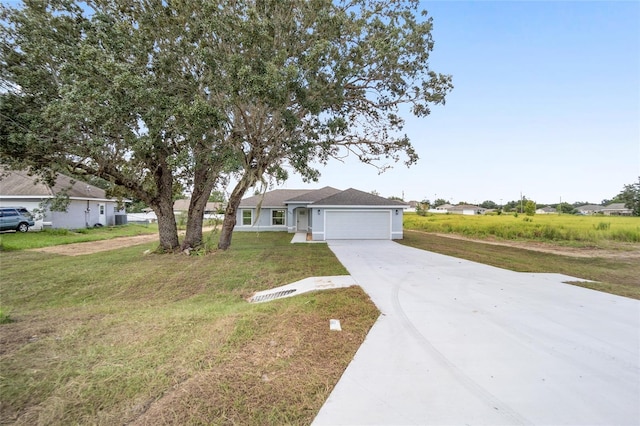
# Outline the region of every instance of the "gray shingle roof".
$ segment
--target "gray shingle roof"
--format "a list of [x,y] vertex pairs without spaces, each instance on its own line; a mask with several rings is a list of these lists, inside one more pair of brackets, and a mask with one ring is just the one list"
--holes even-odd
[[399,206],[407,206],[407,204],[396,200],[392,200],[365,192],[351,188],[312,203],[313,206]]
[[256,207],[262,199],[262,207],[276,207],[285,206],[285,201],[308,193],[311,190],[281,189],[267,192],[263,195],[257,195],[243,199],[240,203],[239,207]]
[[58,193],[64,189],[67,189],[69,197],[87,199],[106,199],[106,194],[104,190],[81,181],[73,179],[65,175],[59,174],[57,176],[55,185],[52,187],[43,182],[38,182],[37,177],[28,175],[26,171],[3,171],[0,181],[0,196],[17,196],[50,197]]
[[242,200],[239,207],[256,207],[262,198],[262,207],[281,207],[291,202],[304,203],[308,203],[314,206],[344,206],[402,206],[406,207],[407,203],[389,199],[351,188],[347,190],[343,191],[330,187],[325,187],[317,190],[308,190],[280,189],[268,192],[263,195],[252,196]]
[[302,195],[287,200],[285,201],[292,202],[306,202],[308,203],[318,201],[325,198],[330,196],[341,192],[341,190],[327,186],[323,188],[316,190],[312,190]]

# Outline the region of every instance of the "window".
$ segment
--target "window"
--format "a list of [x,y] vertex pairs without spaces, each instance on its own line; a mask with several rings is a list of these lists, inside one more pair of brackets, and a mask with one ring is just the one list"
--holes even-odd
[[285,225],[285,210],[272,210],[272,225],[276,226],[277,225]]
[[252,225],[252,210],[242,210],[242,225]]

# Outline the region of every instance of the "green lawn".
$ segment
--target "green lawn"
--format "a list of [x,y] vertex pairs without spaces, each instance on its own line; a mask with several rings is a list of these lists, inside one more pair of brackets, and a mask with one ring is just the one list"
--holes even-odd
[[[29,251],[3,251],[0,255],[2,313],[13,322],[0,325],[0,395],[1,424],[262,424],[308,424],[312,420],[378,316],[377,309],[359,287],[313,293],[262,304],[248,304],[244,299],[254,292],[285,284],[310,276],[347,273],[325,244],[290,244],[291,235],[284,233],[235,233],[231,250],[200,256],[142,254],[158,244],[152,243],[90,255],[68,257]],[[330,318],[340,318],[344,332],[329,332]],[[3,234],[3,243],[19,236]]]

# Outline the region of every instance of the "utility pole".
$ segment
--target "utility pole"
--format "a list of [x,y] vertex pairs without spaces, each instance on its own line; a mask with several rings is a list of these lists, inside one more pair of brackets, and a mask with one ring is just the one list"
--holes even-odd
[[562,198],[560,195],[560,203],[558,207],[558,214],[562,214]]
[[520,192],[521,206],[521,212],[520,212],[522,215],[523,211],[523,199],[522,192]]

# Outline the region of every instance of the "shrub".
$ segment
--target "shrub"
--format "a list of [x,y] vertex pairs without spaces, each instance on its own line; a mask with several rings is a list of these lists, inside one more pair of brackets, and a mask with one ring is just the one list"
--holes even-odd
[[4,312],[1,307],[0,310],[0,324],[5,324],[13,322],[8,313]]

